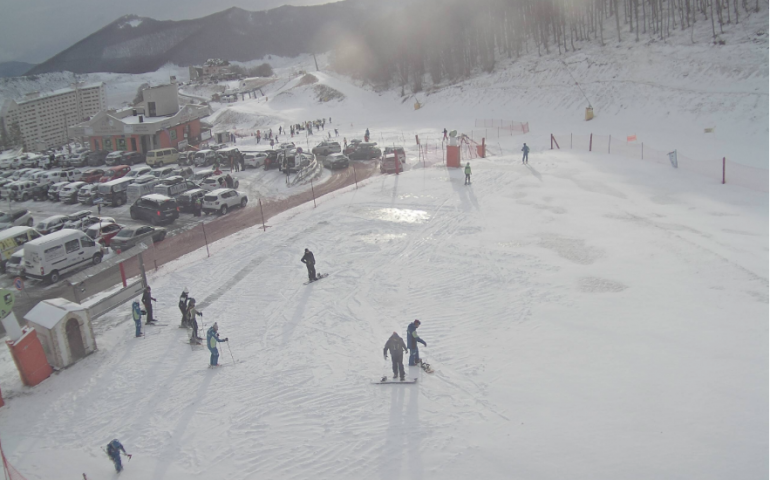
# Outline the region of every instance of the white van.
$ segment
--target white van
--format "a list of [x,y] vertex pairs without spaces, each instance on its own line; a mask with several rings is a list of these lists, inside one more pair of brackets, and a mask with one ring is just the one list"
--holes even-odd
[[23,245],[42,236],[38,231],[31,227],[25,226],[15,226],[0,232],[0,269],[5,270],[5,265],[13,253],[21,249]]
[[24,265],[25,273],[28,278],[47,281],[51,283],[56,283],[64,273],[100,263],[103,255],[101,248],[96,242],[80,230],[68,229],[63,229],[41,238],[28,242],[24,246]]
[[159,179],[152,175],[144,175],[135,179],[133,183],[129,185],[126,190],[128,204],[133,204],[138,199],[145,195],[152,193],[155,185],[159,183]]
[[152,167],[159,167],[173,163],[177,163],[178,157],[178,151],[173,148],[168,148],[164,149],[160,149],[147,152],[146,157],[146,164]]

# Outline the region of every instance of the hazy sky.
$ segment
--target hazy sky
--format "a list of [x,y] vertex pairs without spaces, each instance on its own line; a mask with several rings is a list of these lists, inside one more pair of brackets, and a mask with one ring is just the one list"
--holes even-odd
[[234,6],[253,11],[265,10],[286,4],[303,5],[330,3],[336,0],[233,0],[222,2],[214,0],[0,0],[0,62],[15,60],[33,63],[42,62],[124,15],[131,14],[162,20],[174,20],[195,18],[221,11]]

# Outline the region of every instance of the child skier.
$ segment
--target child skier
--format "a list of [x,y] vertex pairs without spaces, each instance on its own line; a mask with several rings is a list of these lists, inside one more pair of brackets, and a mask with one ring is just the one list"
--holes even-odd
[[132,313],[133,319],[135,323],[136,329],[136,337],[142,337],[141,326],[141,318],[144,313],[141,309],[140,305],[138,301],[134,301],[132,304]]

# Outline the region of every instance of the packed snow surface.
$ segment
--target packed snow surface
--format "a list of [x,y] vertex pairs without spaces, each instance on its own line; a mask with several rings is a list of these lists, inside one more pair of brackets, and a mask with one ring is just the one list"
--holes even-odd
[[[117,477],[101,447],[117,437],[133,455],[120,479],[393,478],[454,479],[480,478],[593,479],[648,478],[768,478],[768,194],[666,166],[598,152],[549,149],[549,134],[616,129],[703,156],[734,148],[767,162],[767,43],[764,55],[724,71],[704,68],[679,90],[668,89],[659,70],[637,68],[654,79],[620,88],[597,84],[612,105],[636,98],[627,108],[598,109],[600,122],[582,122],[583,104],[541,92],[533,69],[522,72],[530,84],[493,94],[491,75],[419,99],[425,106],[417,111],[394,92],[378,94],[337,75],[314,71],[320,83],[345,94],[345,101],[317,102],[310,86],[297,86],[299,75],[274,83],[264,97],[228,106],[236,129],[267,127],[332,116],[341,138],[360,138],[368,126],[375,140],[401,138],[408,151],[407,171],[400,175],[379,175],[269,219],[270,228],[246,230],[186,256],[149,274],[161,326],[145,327],[147,337],[135,339],[128,305],[95,321],[98,351],[33,388],[22,387],[7,350],[0,358],[0,380],[7,405],[0,410],[0,434],[8,460],[29,479]],[[472,130],[474,117],[530,121],[530,134],[493,138],[495,156],[471,160],[472,185],[464,186],[462,169],[446,169],[439,153],[422,165],[410,135],[420,130],[433,146],[442,128]],[[403,336],[413,319],[421,319],[421,356],[437,370],[432,375],[407,366],[414,385],[372,385],[392,370],[381,349],[394,330]],[[228,344],[220,344],[220,368],[208,369],[209,353],[185,345],[189,332],[179,328],[178,296],[186,286],[202,308],[204,329],[216,321]],[[680,65],[727,61],[696,46],[669,61]],[[309,286],[300,257],[310,247],[326,279]],[[703,130],[722,117],[736,136],[719,137],[707,152]],[[657,108],[683,95],[700,104],[661,113]],[[715,109],[729,88],[741,94],[718,115]],[[522,142],[532,147],[528,166],[521,163]],[[498,77],[513,76],[517,70],[501,70]],[[544,74],[569,78],[549,67]],[[740,48],[728,60],[741,63]],[[321,137],[302,138],[310,146]],[[665,55],[648,60],[665,64]]]

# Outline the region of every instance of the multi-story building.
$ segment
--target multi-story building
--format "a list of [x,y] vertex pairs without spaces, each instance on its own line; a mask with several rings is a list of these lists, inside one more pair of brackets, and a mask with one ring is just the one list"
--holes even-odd
[[87,139],[91,149],[112,151],[116,150],[145,152],[163,148],[175,148],[182,149],[189,145],[196,145],[210,138],[210,130],[200,123],[200,119],[211,114],[210,107],[199,105],[186,105],[180,109],[178,99],[178,89],[175,83],[145,88],[142,92],[142,100],[130,107],[117,111],[113,110],[100,112],[87,121],[69,128],[71,136]]
[[107,108],[106,89],[104,82],[90,84],[76,83],[67,88],[47,93],[33,92],[18,100],[7,100],[0,110],[0,127],[4,127],[7,133],[11,131],[13,125],[18,124],[25,150],[37,151],[62,145],[67,142],[69,127],[82,122]]

